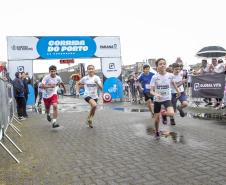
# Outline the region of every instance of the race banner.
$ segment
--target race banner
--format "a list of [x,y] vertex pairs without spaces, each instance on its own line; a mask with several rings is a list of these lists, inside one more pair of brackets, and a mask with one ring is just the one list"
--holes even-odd
[[23,36],[7,36],[7,50],[8,60],[27,60],[32,59],[30,60],[41,59],[62,59],[85,58],[103,58],[101,57],[110,58],[114,58],[121,57],[120,37],[116,36],[111,36],[113,37],[107,36],[106,37],[100,36],[40,36],[42,37],[36,36],[25,37]]
[[122,73],[121,66],[122,65],[121,58],[101,58],[101,66],[103,74],[103,90],[105,93],[109,93],[112,99],[118,99],[123,97],[123,89],[121,73]]
[[192,97],[199,98],[201,97],[206,98],[223,98],[224,93],[225,81],[225,74],[223,73],[215,73],[217,74],[212,74],[196,76],[192,76]]

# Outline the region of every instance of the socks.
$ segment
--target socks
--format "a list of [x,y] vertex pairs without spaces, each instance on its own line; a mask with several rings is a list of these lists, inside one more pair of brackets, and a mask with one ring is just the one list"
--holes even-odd
[[52,119],[52,123],[55,123],[56,121],[56,119]]

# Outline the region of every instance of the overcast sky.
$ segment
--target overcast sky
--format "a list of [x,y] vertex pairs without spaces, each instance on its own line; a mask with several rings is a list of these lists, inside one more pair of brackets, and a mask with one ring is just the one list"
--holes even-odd
[[183,0],[132,0],[128,1],[118,0],[54,0],[50,1],[46,0],[22,0],[16,1],[9,0],[0,2],[0,61],[7,61],[6,40],[6,36],[108,36],[120,36],[121,44],[121,51],[123,64],[131,64],[147,58],[154,58],[163,57],[170,63],[174,62],[180,56],[186,65],[200,61],[195,56],[196,52],[205,46],[212,45],[218,45],[226,48],[226,1],[222,0]]

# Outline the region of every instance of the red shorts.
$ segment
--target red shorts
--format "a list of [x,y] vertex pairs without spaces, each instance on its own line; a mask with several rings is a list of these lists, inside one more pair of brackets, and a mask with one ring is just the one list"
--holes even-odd
[[52,104],[57,103],[58,103],[58,96],[55,94],[49,98],[43,98],[44,103],[46,108],[48,109]]

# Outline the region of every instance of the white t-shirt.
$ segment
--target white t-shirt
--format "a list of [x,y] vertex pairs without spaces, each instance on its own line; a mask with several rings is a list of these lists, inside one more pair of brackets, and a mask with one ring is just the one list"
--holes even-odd
[[210,71],[210,65],[208,63],[207,66],[204,68],[202,67],[197,71],[202,74],[205,73],[209,73]]
[[223,63],[218,63],[220,64],[216,64],[218,65],[214,67],[214,72],[217,73],[223,73],[225,70],[225,64]]
[[[183,77],[180,73],[177,75],[173,75],[173,80],[176,84],[178,88],[179,92],[184,92],[184,87],[182,83],[183,81]],[[171,89],[172,89],[171,93],[177,93],[177,92],[173,85],[172,85]]]
[[84,84],[84,90],[85,88],[84,97],[88,97],[88,96],[92,98],[93,99],[97,99],[98,97],[98,92],[97,94],[98,88],[98,87],[96,83],[95,82],[96,80],[98,84],[101,84],[101,81],[99,77],[95,75],[93,76],[92,77],[87,75],[88,76],[83,77],[80,81],[81,84]]
[[162,75],[158,73],[156,74],[152,77],[151,83],[150,81],[150,85],[155,87],[155,92],[163,96],[159,99],[155,97],[154,96],[154,101],[157,102],[161,102],[169,100],[171,100],[171,87],[173,80],[173,74],[169,73],[164,74],[166,75]]
[[51,74],[47,75],[43,78],[42,83],[42,84],[47,85],[57,85],[53,88],[48,88],[44,89],[43,94],[43,98],[49,98],[53,96],[55,94],[57,94],[58,87],[57,84],[58,86],[61,82],[62,84],[62,80],[60,76],[57,76],[53,78],[49,75]]

